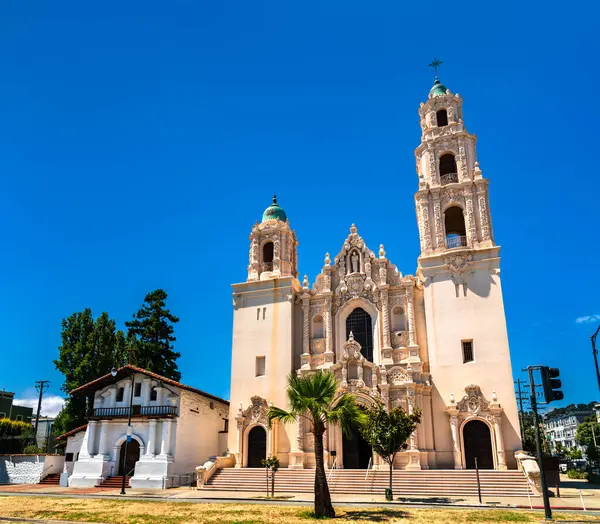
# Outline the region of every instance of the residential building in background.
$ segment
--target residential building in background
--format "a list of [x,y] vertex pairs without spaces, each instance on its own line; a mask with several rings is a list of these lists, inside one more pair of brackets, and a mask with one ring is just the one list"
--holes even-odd
[[0,418],[8,418],[12,420],[18,421],[31,422],[33,415],[33,408],[24,406],[14,405],[14,399],[15,393],[2,390],[0,393]]
[[586,451],[585,447],[578,444],[575,440],[577,427],[588,417],[597,415],[593,409],[587,410],[574,410],[557,416],[553,416],[549,413],[543,424],[551,453],[556,450],[557,443],[559,443],[565,448],[574,448],[579,449],[584,455]]
[[[40,417],[36,437],[36,445],[40,448],[45,448],[47,453],[53,453],[54,447],[56,440],[53,434],[54,417]],[[35,416],[32,420],[32,423],[35,427]]]

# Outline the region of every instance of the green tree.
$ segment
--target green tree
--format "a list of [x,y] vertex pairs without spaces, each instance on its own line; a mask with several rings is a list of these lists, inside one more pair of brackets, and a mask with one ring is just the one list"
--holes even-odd
[[576,432],[575,439],[577,443],[587,448],[591,445],[594,445],[594,440],[600,441],[600,424],[597,423],[595,419],[584,422],[577,427]]
[[582,453],[580,449],[576,448],[571,448],[566,451],[567,458],[571,460],[582,459]]
[[568,450],[564,447],[560,441],[557,441],[555,445],[555,451],[556,455],[560,458],[566,458],[566,455]]
[[399,451],[406,448],[406,443],[420,421],[421,413],[417,408],[413,414],[408,414],[402,408],[397,407],[387,411],[383,403],[379,402],[367,410],[364,421],[359,428],[364,439],[371,445],[373,449],[389,466],[389,490],[386,494],[387,500],[393,500],[392,482],[393,464],[396,456]]
[[[61,342],[59,349],[59,357],[54,362],[55,366],[64,376],[62,390],[66,393],[91,381],[109,372],[114,367],[118,367],[126,363],[126,344],[124,332],[116,329],[115,321],[109,318],[108,314],[104,312],[95,320],[91,310],[87,307],[84,311],[74,313],[62,321]],[[69,399],[58,417],[58,426],[55,425],[55,432],[65,432],[85,423],[87,412],[93,406],[93,393],[80,399]]]
[[336,423],[340,425],[344,434],[349,435],[354,424],[360,425],[364,418],[364,414],[357,404],[353,395],[344,393],[336,399],[337,382],[333,372],[320,370],[309,374],[298,376],[292,372],[287,378],[287,387],[286,391],[290,408],[289,412],[277,407],[271,407],[268,412],[269,425],[274,421],[288,423],[303,419],[307,420],[314,438],[314,449],[316,466],[315,477],[315,488],[314,513],[317,518],[325,517],[334,518],[335,512],[332,503],[325,473],[323,449],[323,437],[327,423]]
[[10,454],[11,453],[21,453],[25,444],[33,437],[33,428],[30,422],[16,421],[6,418],[2,418],[0,421],[0,453]]
[[167,293],[160,288],[146,295],[144,303],[137,313],[133,315],[133,319],[126,323],[128,331],[129,348],[131,352],[132,363],[158,374],[177,381],[181,381],[181,374],[178,369],[176,361],[180,356],[180,352],[174,352],[172,342],[176,341],[173,324],[179,322],[179,318],[173,315],[166,307]]

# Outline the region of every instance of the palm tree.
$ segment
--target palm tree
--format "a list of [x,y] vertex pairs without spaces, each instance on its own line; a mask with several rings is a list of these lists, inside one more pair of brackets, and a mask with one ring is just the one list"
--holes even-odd
[[315,492],[314,509],[315,517],[335,517],[325,472],[323,450],[323,437],[327,423],[339,423],[345,435],[349,435],[353,424],[357,424],[361,422],[364,416],[353,395],[344,392],[334,404],[337,387],[337,382],[334,374],[329,371],[318,370],[305,375],[298,375],[291,373],[287,378],[287,395],[291,409],[287,411],[277,407],[271,407],[267,415],[270,425],[274,419],[284,423],[295,422],[302,418],[309,421],[314,438],[314,447],[316,467],[314,488]]

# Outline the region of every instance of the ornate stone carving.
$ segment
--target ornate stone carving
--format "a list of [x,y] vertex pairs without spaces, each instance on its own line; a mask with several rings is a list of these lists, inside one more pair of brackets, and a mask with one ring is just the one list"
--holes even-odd
[[407,331],[397,331],[392,333],[392,347],[395,349],[406,347],[409,345],[409,337]]
[[477,414],[488,409],[489,403],[484,397],[479,386],[475,385],[470,385],[465,388],[466,395],[463,398],[457,405],[458,412],[468,412],[472,414]]
[[389,383],[394,386],[398,385],[402,385],[408,382],[412,382],[412,375],[402,367],[394,367],[389,370],[387,377]]
[[243,411],[242,415],[245,420],[246,424],[256,423],[267,424],[267,417],[268,405],[267,401],[263,398],[259,396],[252,396],[251,399],[251,404],[247,409]]
[[462,253],[460,254],[453,254],[445,255],[443,258],[445,266],[445,269],[451,272],[453,276],[457,276],[462,274],[469,270],[469,268],[472,264],[473,256],[471,253]]

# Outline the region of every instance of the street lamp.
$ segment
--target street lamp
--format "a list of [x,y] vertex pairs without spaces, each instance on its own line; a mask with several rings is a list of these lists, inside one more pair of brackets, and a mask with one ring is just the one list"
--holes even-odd
[[598,362],[598,351],[596,348],[596,339],[600,330],[600,324],[597,329],[593,335],[591,336],[591,340],[593,353],[598,384],[599,390],[600,388],[600,374]]
[[[120,495],[125,495],[126,477],[127,473],[126,468],[126,459],[127,453],[128,443],[131,439],[132,432],[131,423],[132,410],[132,406],[134,391],[134,386],[135,374],[136,373],[132,372],[131,377],[130,398],[129,402],[128,413],[127,434],[125,444],[122,450],[121,462],[122,474],[122,482]],[[114,378],[117,374],[117,371],[114,367],[111,371],[111,374]]]

